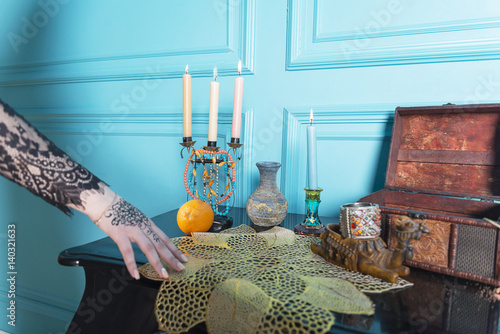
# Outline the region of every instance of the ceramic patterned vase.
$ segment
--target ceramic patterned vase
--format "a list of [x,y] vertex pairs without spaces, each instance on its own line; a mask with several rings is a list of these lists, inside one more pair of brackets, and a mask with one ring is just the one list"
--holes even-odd
[[262,226],[273,226],[278,225],[283,221],[286,216],[288,208],[288,202],[277,186],[276,176],[281,164],[277,162],[259,162],[255,165],[258,167],[260,175],[260,183],[258,187],[255,191],[249,198],[246,204],[246,211],[251,220],[255,225]]

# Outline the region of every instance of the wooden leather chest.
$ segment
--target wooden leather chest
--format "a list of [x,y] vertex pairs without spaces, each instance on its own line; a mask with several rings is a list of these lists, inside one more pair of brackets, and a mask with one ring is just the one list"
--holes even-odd
[[415,257],[410,261],[405,261],[407,265],[493,285],[500,286],[500,244],[498,228],[481,218],[485,217],[497,221],[500,215],[500,104],[472,105],[448,105],[432,107],[400,107],[396,109],[385,185],[384,189],[364,197],[360,201],[380,204],[382,211],[382,234],[390,248],[394,249],[396,242],[393,221],[399,215],[408,215],[418,221],[426,220],[430,232],[418,241],[411,240]]

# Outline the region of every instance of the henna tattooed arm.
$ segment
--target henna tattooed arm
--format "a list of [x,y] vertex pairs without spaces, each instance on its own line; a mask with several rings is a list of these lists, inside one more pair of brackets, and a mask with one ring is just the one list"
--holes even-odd
[[115,193],[101,180],[71,158],[9,106],[0,100],[0,174],[17,183],[69,215],[72,208],[84,213],[115,241],[122,254],[129,273],[138,280],[139,276],[131,243],[136,242],[159,274],[166,277],[167,273],[160,260],[161,258],[174,269],[181,270],[185,267],[180,263],[187,260],[166,235],[143,213]]

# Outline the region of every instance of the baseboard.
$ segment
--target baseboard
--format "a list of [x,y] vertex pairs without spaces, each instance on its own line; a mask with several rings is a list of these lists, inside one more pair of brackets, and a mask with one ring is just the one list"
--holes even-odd
[[[52,318],[56,321],[70,322],[78,306],[78,303],[70,300],[32,289],[20,286],[17,286],[15,297],[16,306],[19,311],[23,310],[39,314],[49,318]],[[0,303],[6,305],[11,301],[8,298],[8,290],[5,284],[0,284]]]

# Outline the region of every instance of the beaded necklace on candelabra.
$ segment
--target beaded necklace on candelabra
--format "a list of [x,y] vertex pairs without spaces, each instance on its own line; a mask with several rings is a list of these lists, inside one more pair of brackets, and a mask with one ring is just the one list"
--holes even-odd
[[[241,159],[241,155],[235,160],[228,150],[221,150],[211,142],[207,146],[197,149],[194,147],[195,141],[183,141],[181,155],[185,147],[190,154],[184,172],[184,184],[188,195],[193,199],[198,199],[210,204],[214,212],[215,216],[214,222],[226,226],[230,226],[233,220],[227,215],[234,204],[234,199],[236,179],[236,163]],[[234,156],[242,144],[233,137],[228,145],[232,148]]]

